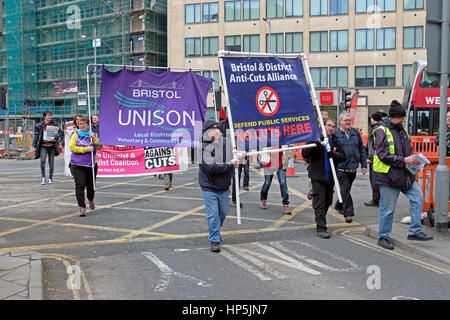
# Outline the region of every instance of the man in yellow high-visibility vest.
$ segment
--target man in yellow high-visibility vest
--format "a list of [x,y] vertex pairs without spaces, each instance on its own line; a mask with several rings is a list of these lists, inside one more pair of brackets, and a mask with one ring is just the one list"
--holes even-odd
[[407,164],[412,165],[417,165],[420,163],[414,154],[409,136],[402,124],[406,118],[406,113],[404,108],[398,101],[394,100],[391,104],[389,111],[389,116],[390,124],[385,126],[379,126],[373,133],[374,137],[375,151],[373,159],[373,181],[380,186],[379,219],[379,239],[378,244],[382,247],[389,250],[393,250],[393,245],[389,237],[392,230],[393,219],[395,208],[400,192],[401,192],[409,199],[410,205],[411,222],[408,232],[407,239],[424,241],[434,239],[422,232],[421,215],[423,204],[423,195],[415,179],[415,175],[407,168]]

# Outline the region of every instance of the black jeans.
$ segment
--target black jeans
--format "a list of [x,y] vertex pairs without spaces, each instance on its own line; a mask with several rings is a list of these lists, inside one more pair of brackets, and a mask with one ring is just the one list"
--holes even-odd
[[[238,173],[239,183],[241,179],[242,167],[244,170],[243,187],[248,187],[249,185],[249,161],[247,161],[247,163],[245,166],[242,164],[239,165],[238,169]],[[233,170],[232,189],[232,201],[236,201],[235,175],[234,168]]]
[[369,174],[372,191],[372,201],[378,204],[380,199],[380,192],[379,185],[373,183],[373,166],[371,163],[369,166]]
[[352,184],[356,177],[356,172],[345,172],[338,170],[337,174],[340,185],[341,194],[343,202],[342,203],[342,209],[344,213],[344,217],[354,216],[354,207],[352,198],[350,193]]
[[45,164],[47,156],[48,154],[49,172],[49,179],[53,179],[54,165],[54,161],[56,150],[55,152],[55,147],[40,147],[40,159],[41,175],[44,179],[46,177],[45,170]]
[[334,184],[331,180],[327,183],[315,180],[311,180],[312,190],[312,206],[314,210],[315,215],[315,219],[317,232],[323,231],[327,231],[327,225],[326,216],[328,209],[331,205],[333,201],[333,192]]
[[[85,188],[87,192],[87,197],[89,201],[93,201],[95,194],[93,177],[92,172],[92,167],[87,167],[70,164],[70,169],[75,182],[75,193],[77,201],[79,207],[86,208],[85,197]],[[97,172],[97,164],[94,170],[94,175],[96,178]]]

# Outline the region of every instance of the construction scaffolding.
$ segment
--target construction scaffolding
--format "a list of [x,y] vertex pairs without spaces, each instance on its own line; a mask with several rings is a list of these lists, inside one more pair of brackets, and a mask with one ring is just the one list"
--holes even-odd
[[[54,117],[68,119],[79,113],[87,114],[87,104],[78,102],[78,93],[86,93],[86,66],[96,60],[97,64],[148,65],[165,67],[167,63],[167,0],[67,0],[63,1],[45,0],[26,1],[14,0],[0,0],[4,4],[0,8],[0,17],[6,22],[4,35],[0,39],[0,86],[8,86],[10,90],[10,114],[19,117],[40,117],[45,110],[51,110]],[[78,87],[70,92],[55,93],[55,83],[66,82],[75,82]],[[100,93],[98,89],[97,96],[91,99],[98,99]],[[94,41],[94,31],[98,40]],[[0,113],[0,120],[5,114]],[[94,87],[94,78],[91,85]]]

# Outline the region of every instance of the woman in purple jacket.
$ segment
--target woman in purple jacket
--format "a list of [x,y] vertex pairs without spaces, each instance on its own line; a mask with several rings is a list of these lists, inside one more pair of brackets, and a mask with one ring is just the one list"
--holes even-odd
[[75,192],[78,204],[80,208],[80,216],[86,216],[85,189],[87,190],[87,196],[91,210],[95,210],[94,199],[95,194],[94,183],[94,176],[96,176],[96,170],[94,170],[95,161],[97,149],[101,149],[98,138],[89,128],[89,118],[82,116],[84,117],[79,118],[78,125],[79,129],[72,134],[70,142],[70,149],[72,153],[69,166],[75,182]]

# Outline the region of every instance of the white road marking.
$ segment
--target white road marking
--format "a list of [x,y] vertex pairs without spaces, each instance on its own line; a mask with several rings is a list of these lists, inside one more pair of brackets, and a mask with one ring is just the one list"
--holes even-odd
[[172,277],[177,277],[185,279],[194,282],[198,285],[204,287],[208,287],[212,285],[206,282],[184,274],[174,271],[169,267],[162,261],[151,252],[142,252],[141,254],[143,255],[158,267],[162,273],[161,279],[158,284],[155,288],[154,291],[164,292],[167,288]]

